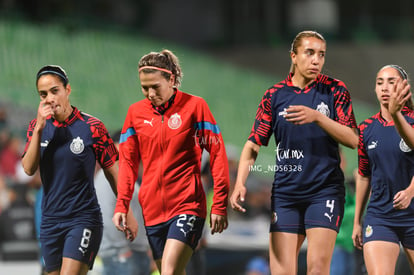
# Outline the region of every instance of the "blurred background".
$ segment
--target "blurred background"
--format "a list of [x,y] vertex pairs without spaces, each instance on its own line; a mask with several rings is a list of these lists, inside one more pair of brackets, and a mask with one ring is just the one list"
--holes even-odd
[[[383,0],[252,0],[78,0],[70,1],[48,0],[0,0],[0,223],[0,274],[2,269],[23,261],[19,268],[37,268],[38,252],[33,220],[36,191],[40,185],[38,177],[25,177],[19,163],[25,142],[25,135],[29,121],[35,117],[39,100],[35,85],[35,76],[39,68],[47,64],[57,64],[66,69],[72,87],[71,102],[80,109],[101,119],[111,133],[121,127],[129,105],[143,98],[138,81],[137,65],[141,56],[151,51],[172,50],[180,60],[184,75],[181,90],[200,96],[206,99],[222,131],[225,143],[231,148],[230,159],[236,168],[241,148],[249,134],[258,104],[265,90],[286,77],[290,66],[289,48],[294,36],[300,31],[307,29],[315,30],[323,34],[327,41],[326,63],[323,72],[345,82],[351,94],[358,123],[379,110],[374,90],[376,72],[385,64],[397,64],[405,68],[409,75],[414,71],[414,2],[410,0],[395,0],[391,2]],[[240,216],[230,212],[230,229],[220,236],[206,236],[207,274],[245,274],[249,261],[257,256],[266,258],[267,246],[269,192],[273,173],[268,167],[274,164],[274,143],[263,149],[256,163],[264,167],[255,171],[249,183],[248,215]],[[356,151],[344,148],[344,156],[347,160],[346,174],[350,179],[357,165]]]

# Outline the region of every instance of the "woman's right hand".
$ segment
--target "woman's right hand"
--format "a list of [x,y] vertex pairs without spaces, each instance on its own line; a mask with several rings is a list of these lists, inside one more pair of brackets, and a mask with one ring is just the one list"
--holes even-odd
[[232,209],[233,209],[240,212],[246,212],[246,209],[241,206],[240,201],[242,204],[245,200],[245,198],[247,191],[246,187],[242,184],[236,184],[234,189],[230,198],[230,202]]
[[47,118],[54,115],[54,113],[52,107],[50,103],[47,103],[43,100],[41,100],[39,104],[37,115],[37,119],[36,126],[40,130],[44,129],[44,126],[45,128]]
[[359,224],[354,224],[352,236],[353,242],[353,244],[357,249],[361,250],[363,246],[362,231],[362,226]]
[[127,228],[127,216],[125,213],[117,212],[116,212],[113,217],[112,220],[116,228],[120,231],[125,232],[125,231]]

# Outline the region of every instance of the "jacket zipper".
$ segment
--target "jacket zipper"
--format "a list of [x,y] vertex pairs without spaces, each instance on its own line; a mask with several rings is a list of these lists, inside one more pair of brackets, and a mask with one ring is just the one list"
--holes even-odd
[[161,158],[160,170],[159,181],[159,187],[161,191],[160,193],[161,193],[162,210],[162,215],[165,215],[166,211],[167,211],[165,201],[164,191],[163,180],[163,172],[162,174],[164,163],[164,116],[165,115],[161,114],[161,133],[160,138]]

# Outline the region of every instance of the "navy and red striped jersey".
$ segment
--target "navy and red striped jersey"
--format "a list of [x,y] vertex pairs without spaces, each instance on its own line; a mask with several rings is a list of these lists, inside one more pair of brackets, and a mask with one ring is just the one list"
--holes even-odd
[[350,95],[344,83],[340,81],[321,74],[308,86],[303,89],[296,87],[292,84],[292,73],[286,79],[273,86],[266,91],[257,110],[255,122],[248,139],[256,144],[267,146],[270,138],[274,134],[276,149],[276,164],[272,168],[275,173],[273,187],[273,196],[283,198],[301,199],[316,198],[332,194],[344,194],[344,175],[339,166],[340,162],[338,144],[335,140],[328,135],[324,130],[314,123],[302,125],[295,125],[287,121],[284,116],[288,107],[294,105],[303,105],[315,109],[341,124],[353,128],[357,128]]
[[[62,124],[52,118],[48,119],[45,127],[42,132],[41,142],[40,171],[44,194],[42,202],[42,221],[56,220],[67,221],[76,217],[77,221],[85,219],[102,223],[102,220],[94,186],[94,177],[96,161],[104,168],[110,167],[117,161],[118,152],[103,123],[96,118],[84,113],[73,107],[73,112]],[[27,133],[27,141],[25,152],[31,139],[36,122],[36,118],[30,122]]]
[[[359,126],[359,143],[358,147],[359,169],[359,174],[370,178],[371,190],[371,195],[367,210],[367,214],[382,218],[384,222],[389,221],[389,225],[395,225],[396,217],[399,223],[406,221],[412,225],[414,221],[414,205],[412,202],[407,210],[395,210],[393,207],[393,198],[395,194],[409,186],[414,175],[414,153],[399,135],[394,126],[394,122],[385,120],[379,112],[377,114],[363,121]],[[414,112],[405,107],[402,112],[406,120],[412,125],[414,125]]]

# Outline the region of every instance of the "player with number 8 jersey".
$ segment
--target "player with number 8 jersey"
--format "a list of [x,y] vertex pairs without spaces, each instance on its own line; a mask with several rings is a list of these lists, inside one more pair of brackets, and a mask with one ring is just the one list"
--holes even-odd
[[[41,253],[46,272],[51,275],[64,274],[85,275],[92,267],[101,242],[103,226],[101,212],[96,195],[94,186],[95,166],[97,162],[104,170],[109,183],[116,195],[117,166],[118,152],[104,124],[98,119],[82,112],[70,104],[69,97],[71,89],[66,73],[61,67],[54,65],[47,65],[40,69],[36,78],[36,84],[40,100],[36,119],[31,120],[27,133],[27,143],[22,159],[22,164],[25,172],[31,176],[39,167],[43,189],[43,197],[41,207],[42,214],[40,232]],[[131,232],[136,232],[137,228],[131,220]]]

